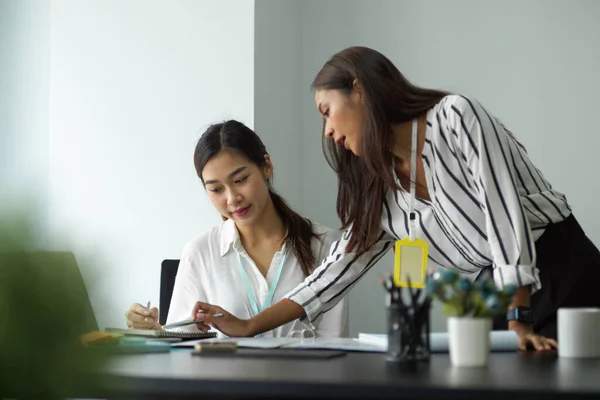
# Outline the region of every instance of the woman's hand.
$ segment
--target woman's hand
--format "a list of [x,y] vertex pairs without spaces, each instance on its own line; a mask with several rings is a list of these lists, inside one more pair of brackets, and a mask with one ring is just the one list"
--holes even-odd
[[156,307],[149,309],[137,303],[135,303],[130,306],[130,308],[125,314],[127,321],[127,327],[135,329],[139,329],[160,330],[161,328],[158,322],[158,310]]
[[[204,321],[201,323],[197,324],[198,329],[204,332],[208,332],[212,326],[226,335],[232,337],[244,337],[253,336],[250,327],[250,320],[245,320],[239,319],[221,308],[207,303],[197,302],[192,312],[192,318]],[[222,314],[222,316],[213,316],[216,314]]]
[[533,346],[536,351],[546,351],[556,349],[558,348],[558,344],[556,340],[535,334],[533,330],[533,324],[526,324],[515,321],[510,321],[509,325],[509,329],[517,332],[519,339],[519,350],[526,351],[529,344]]

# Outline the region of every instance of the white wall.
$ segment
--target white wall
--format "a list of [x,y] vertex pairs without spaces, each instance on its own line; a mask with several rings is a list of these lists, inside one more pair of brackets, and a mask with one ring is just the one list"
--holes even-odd
[[48,182],[48,122],[50,9],[49,0],[0,0],[0,212],[13,206],[26,196],[36,208],[35,218],[41,245],[46,244],[48,217],[47,190]]
[[254,127],[267,147],[274,164],[274,187],[298,213],[303,211],[303,177],[302,162],[303,146],[301,105],[303,100],[299,94],[307,89],[302,86],[301,37],[302,22],[301,17],[302,2],[294,0],[255,0],[254,95]]
[[[83,270],[86,279],[102,278],[101,290],[92,297],[101,325],[122,325],[123,308],[133,301],[158,303],[158,268],[162,258],[176,258],[187,239],[220,221],[207,200],[192,167],[192,154],[195,142],[207,124],[223,118],[237,118],[259,131],[275,161],[275,187],[304,215],[336,228],[339,224],[335,213],[336,181],[321,152],[321,125],[309,86],[318,69],[335,52],[352,45],[368,45],[385,53],[414,83],[473,94],[508,125],[528,147],[531,156],[553,185],[567,194],[582,225],[596,243],[600,243],[600,221],[592,199],[599,194],[599,185],[586,180],[594,170],[594,150],[600,145],[592,118],[598,103],[595,93],[600,84],[596,71],[600,70],[600,30],[594,22],[600,14],[600,3],[593,0],[545,0],[485,2],[474,0],[441,1],[275,0],[201,2],[197,1],[121,0],[87,1],[61,0],[0,0],[0,197],[16,187],[34,191],[40,203],[40,228],[50,226],[54,246],[75,242],[81,258],[99,256],[100,271]],[[359,283],[351,295],[351,332],[384,332],[383,294],[376,276],[393,265],[390,255]],[[433,329],[445,329],[445,321],[437,309]]]
[[101,1],[53,0],[51,9],[50,74],[50,124],[49,147],[50,184],[50,225],[53,233],[74,243],[82,258],[94,257],[102,271],[83,271],[87,281],[101,277],[100,290],[91,296],[100,325],[123,326],[125,309],[133,302],[158,304],[160,262],[166,258],[179,258],[182,247],[190,239],[221,220],[210,204],[194,171],[192,159],[195,143],[208,124],[225,118],[236,117],[253,126],[254,56],[254,3],[246,0],[215,1],[105,0]]
[[[597,94],[600,86],[600,27],[597,23],[600,13],[600,2],[589,0],[562,1],[558,0],[502,1],[458,0],[450,2],[414,0],[380,0],[371,2],[356,0],[306,0],[303,4],[303,88],[307,88],[322,65],[334,53],[348,46],[363,45],[375,48],[390,58],[409,79],[419,85],[456,91],[475,96],[509,127],[527,147],[531,157],[555,188],[566,193],[577,217],[591,238],[600,245],[600,214],[594,201],[600,194],[600,182],[589,180],[596,168],[597,152],[600,142],[595,114],[600,104]],[[304,206],[308,215],[331,225],[335,223],[335,178],[322,156],[319,137],[321,128],[312,93],[303,92],[304,139]],[[389,254],[351,292],[351,334],[361,331],[381,332],[385,330],[382,291],[377,282],[377,274],[394,266]],[[434,330],[445,329],[445,320],[437,308],[433,322]]]

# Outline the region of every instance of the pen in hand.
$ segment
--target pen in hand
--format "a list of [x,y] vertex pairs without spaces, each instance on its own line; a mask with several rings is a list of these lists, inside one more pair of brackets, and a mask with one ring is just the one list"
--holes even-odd
[[[222,317],[225,315],[222,313],[216,313],[211,315],[214,317]],[[206,313],[200,312],[197,314],[208,314]]]
[[[204,322],[205,321],[201,320],[195,319],[197,320],[185,320],[168,324],[163,326],[162,328],[163,330],[172,328],[181,327],[185,326]],[[222,317],[225,315],[222,313],[216,313],[211,316],[215,317]]]
[[145,320],[146,322],[150,317],[151,311],[150,306],[151,308],[151,301],[148,301],[147,304],[146,308],[147,310],[145,314],[146,315]]

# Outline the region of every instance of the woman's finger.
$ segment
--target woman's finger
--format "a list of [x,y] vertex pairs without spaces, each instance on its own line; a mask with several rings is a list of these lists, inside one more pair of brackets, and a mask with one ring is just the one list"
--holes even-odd
[[555,340],[541,336],[540,337],[541,343],[543,344],[544,348],[544,350],[552,350],[553,348],[557,348],[557,343]]
[[211,314],[220,313],[223,311],[220,307],[212,305],[208,303],[200,302],[196,302],[196,303],[192,311],[192,318],[197,319],[203,320],[204,314]]
[[545,340],[546,339],[542,337],[537,335],[529,335],[529,341],[533,344],[534,348],[538,351],[546,350]]
[[150,315],[150,310],[138,303],[134,303],[130,306],[130,310],[129,311],[142,315]]
[[127,324],[128,328],[139,329],[154,329],[155,327],[155,323],[153,322],[137,322],[129,320],[127,320]]
[[526,351],[527,350],[527,346],[529,342],[527,336],[525,336],[519,335],[518,344],[518,349],[522,351]]
[[129,311],[126,315],[127,320],[134,321],[132,322],[148,323],[153,324],[157,321],[156,320],[150,316],[144,316],[132,311]]
[[197,323],[196,325],[199,330],[205,333],[209,332],[211,329],[212,328],[208,325],[203,323]]

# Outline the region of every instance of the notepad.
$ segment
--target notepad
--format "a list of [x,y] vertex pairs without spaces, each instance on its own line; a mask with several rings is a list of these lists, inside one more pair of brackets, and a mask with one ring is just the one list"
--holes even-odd
[[207,332],[207,333],[199,331],[195,332],[183,331],[161,330],[126,329],[118,328],[106,328],[105,331],[109,333],[117,333],[129,336],[137,336],[151,338],[177,338],[194,340],[192,339],[202,339],[215,338],[218,334],[215,332]]

